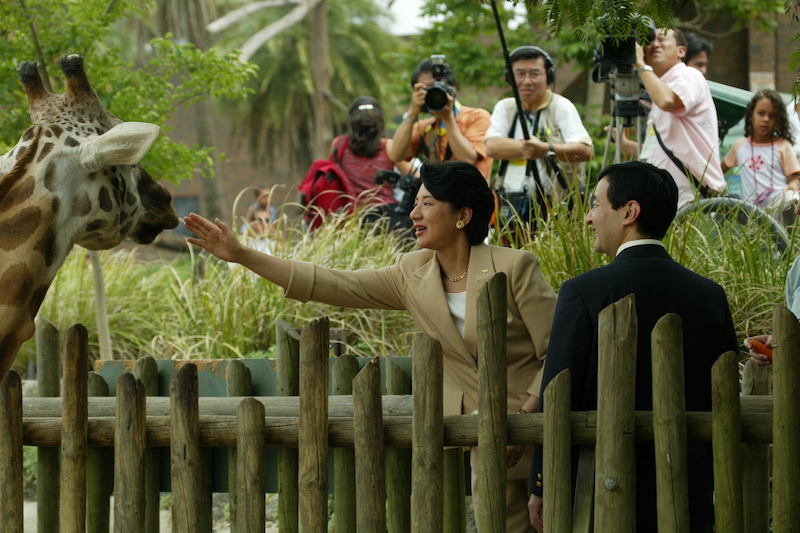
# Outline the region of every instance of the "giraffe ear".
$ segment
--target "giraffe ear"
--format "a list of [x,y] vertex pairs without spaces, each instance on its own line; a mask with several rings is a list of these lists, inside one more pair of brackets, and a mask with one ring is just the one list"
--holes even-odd
[[115,126],[103,134],[81,144],[79,149],[81,166],[90,172],[94,172],[105,166],[112,165],[132,165],[138,163],[144,156],[157,138],[160,132],[160,128],[153,124],[138,122],[124,122]]

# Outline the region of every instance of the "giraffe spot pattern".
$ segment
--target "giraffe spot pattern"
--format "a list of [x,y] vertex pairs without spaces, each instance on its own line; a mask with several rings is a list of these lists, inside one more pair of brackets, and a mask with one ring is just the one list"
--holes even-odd
[[85,228],[87,232],[92,232],[103,228],[107,226],[108,221],[103,219],[95,219],[87,224]]
[[7,268],[0,279],[0,285],[4,290],[0,292],[0,304],[16,308],[24,307],[33,289],[34,283],[34,279],[32,274],[28,267],[23,263],[18,263]]
[[[39,226],[41,221],[42,216],[41,209],[37,206],[32,206],[22,210],[10,218],[0,221],[0,248],[7,250],[13,250],[29,240]],[[5,287],[1,282],[0,287]]]
[[65,139],[64,144],[69,147],[75,147],[80,145],[80,142],[70,136],[69,136]]
[[54,143],[53,143],[47,142],[49,143],[45,143],[40,152],[37,161],[37,163],[39,163],[51,152],[54,147]]
[[51,202],[51,206],[52,214],[55,215],[58,213],[60,207],[61,201],[60,197],[54,196]]
[[35,182],[30,176],[29,179],[23,179],[17,182],[9,191],[0,204],[2,207],[3,211],[7,211],[14,207],[19,205],[31,197],[35,189]]
[[35,317],[44,299],[49,288],[49,284],[45,284],[35,290],[31,296],[31,299],[29,309],[29,313],[32,318]]
[[103,185],[98,192],[99,208],[106,212],[111,212],[113,207],[111,197],[107,187]]
[[92,204],[87,191],[83,191],[80,195],[75,198],[74,215],[78,217],[83,217],[90,213],[92,209]]
[[51,192],[55,192],[58,181],[56,173],[56,166],[54,162],[50,161],[47,165],[45,170],[44,179],[44,184],[47,190]]
[[51,126],[50,131],[54,134],[56,138],[59,138],[62,134],[64,130],[59,125],[55,124]]
[[52,266],[58,253],[58,246],[56,238],[56,232],[54,227],[50,226],[43,237],[37,243],[34,248],[37,251],[42,254],[46,266]]
[[27,148],[26,146],[20,146],[15,157],[16,160],[18,160],[23,156],[25,155]]
[[23,142],[31,141],[30,140],[33,136],[33,127],[32,127],[28,128],[23,134],[22,139]]

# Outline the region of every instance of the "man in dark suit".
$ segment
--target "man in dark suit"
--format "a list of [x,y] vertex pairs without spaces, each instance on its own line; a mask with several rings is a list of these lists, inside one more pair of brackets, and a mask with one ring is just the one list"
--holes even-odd
[[[671,259],[661,242],[675,216],[678,192],[674,181],[667,172],[646,163],[634,161],[610,166],[601,172],[593,200],[593,206],[585,219],[594,231],[594,249],[614,258],[612,263],[585,273],[563,284],[558,297],[539,405],[542,411],[544,387],[562,370],[569,368],[572,376],[572,411],[596,410],[598,390],[598,316],[601,310],[630,294],[635,294],[638,329],[635,406],[637,410],[652,410],[651,333],[657,321],[667,313],[676,313],[682,319],[687,411],[711,411],[711,367],[718,357],[729,350],[737,350],[737,341],[726,296],[720,285],[686,269]],[[688,454],[691,532],[713,532],[713,481],[711,447],[705,443],[690,443]],[[637,533],[656,530],[654,449],[652,443],[637,445]],[[529,503],[532,524],[541,532],[542,482],[542,449],[535,446],[529,488],[532,494]]]

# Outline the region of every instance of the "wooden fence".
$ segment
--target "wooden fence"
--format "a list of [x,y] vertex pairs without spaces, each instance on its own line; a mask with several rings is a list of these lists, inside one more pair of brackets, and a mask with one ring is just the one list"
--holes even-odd
[[[545,520],[548,531],[632,531],[628,524],[634,512],[631,490],[634,441],[655,441],[658,451],[669,450],[670,466],[659,464],[658,484],[685,485],[685,441],[713,441],[718,531],[769,532],[769,447],[772,442],[772,532],[795,531],[800,518],[800,410],[800,324],[785,308],[775,307],[776,350],[774,396],[762,396],[767,369],[745,369],[746,394],[739,396],[739,372],[735,353],[722,356],[714,369],[714,412],[689,414],[680,409],[682,387],[670,387],[667,395],[655,388],[654,412],[634,412],[632,402],[613,401],[627,395],[607,394],[596,412],[569,412],[568,375],[560,375],[547,390],[546,414],[505,415],[505,278],[500,274],[481,291],[478,304],[480,415],[442,417],[442,358],[439,344],[420,333],[412,341],[414,395],[406,395],[410,379],[389,360],[385,363],[388,395],[382,395],[378,358],[361,368],[347,355],[338,360],[331,374],[345,376],[333,390],[347,394],[329,396],[328,320],[314,320],[297,335],[290,327],[279,332],[278,397],[243,397],[249,389],[247,370],[237,361],[228,361],[227,378],[231,398],[199,398],[197,366],[189,361],[179,367],[169,383],[170,398],[152,397],[154,360],[143,359],[116,383],[116,398],[89,397],[89,390],[100,395],[106,383],[87,369],[87,334],[82,325],[71,328],[64,337],[62,398],[22,398],[19,375],[11,372],[0,391],[0,533],[22,533],[22,445],[39,446],[38,483],[39,531],[108,531],[110,495],[113,491],[115,531],[158,531],[157,447],[169,448],[173,532],[211,532],[208,449],[224,446],[232,456],[229,489],[235,532],[264,531],[265,448],[278,448],[279,530],[317,532],[328,530],[328,450],[334,448],[336,531],[440,532],[464,530],[458,489],[445,488],[444,478],[462,478],[463,467],[443,447],[480,445],[482,499],[477,511],[479,531],[505,530],[505,449],[507,444],[545,444]],[[616,352],[611,346],[630,346],[632,304],[624,299],[601,314],[603,371],[619,373],[636,354]],[[683,371],[670,363],[679,345],[674,317],[667,316],[653,334],[662,340],[654,352],[654,370],[664,374],[653,383],[675,383]],[[680,490],[659,491],[659,522],[664,531],[683,531],[688,512]],[[573,507],[570,483],[550,484],[548,480],[570,480],[569,446],[583,446],[577,497]],[[57,369],[39,364],[42,387],[58,390]],[[37,345],[53,344],[53,333],[39,320]]]

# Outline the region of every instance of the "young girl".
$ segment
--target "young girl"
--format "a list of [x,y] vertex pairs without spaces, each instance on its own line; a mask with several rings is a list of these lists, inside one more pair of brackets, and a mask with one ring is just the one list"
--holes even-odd
[[745,114],[745,137],[735,142],[722,163],[722,170],[726,171],[731,168],[739,167],[744,200],[770,212],[779,221],[785,225],[791,224],[796,217],[794,210],[800,198],[800,165],[793,151],[793,141],[785,106],[779,94],[773,90],[761,90],[756,93],[747,106]]

